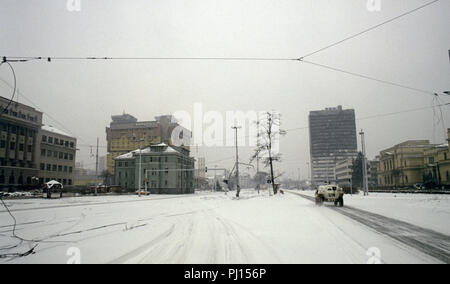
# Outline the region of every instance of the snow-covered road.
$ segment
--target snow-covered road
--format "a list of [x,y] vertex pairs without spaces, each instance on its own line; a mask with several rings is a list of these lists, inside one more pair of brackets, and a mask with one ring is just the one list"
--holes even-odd
[[13,221],[7,212],[0,208],[0,255],[25,252],[36,245],[35,253],[24,257],[10,257],[0,258],[0,263],[64,263],[79,259],[83,263],[365,263],[370,262],[397,263],[439,263],[439,260],[368,227],[327,207],[317,207],[310,201],[292,194],[287,194],[269,197],[267,192],[258,195],[254,190],[244,190],[240,199],[235,201],[231,193],[197,193],[193,195],[177,196],[156,195],[147,197],[127,196],[112,196],[69,198],[58,200],[10,200],[6,201],[17,221],[16,235],[27,240],[23,241],[13,237]]

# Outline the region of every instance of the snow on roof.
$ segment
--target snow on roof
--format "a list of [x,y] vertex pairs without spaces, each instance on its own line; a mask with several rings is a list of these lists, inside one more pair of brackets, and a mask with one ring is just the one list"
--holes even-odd
[[74,137],[73,136],[67,133],[52,126],[48,125],[42,125],[41,129],[45,131],[51,132],[57,134],[66,136],[70,137]]
[[[136,154],[140,154],[159,153],[181,153],[181,152],[166,144],[162,143],[161,144],[155,145],[142,149],[143,150],[137,149],[135,150],[125,154],[119,156],[114,159],[128,159],[133,158],[133,155]],[[164,147],[162,146],[167,147],[164,151],[158,151],[153,148],[158,147]]]

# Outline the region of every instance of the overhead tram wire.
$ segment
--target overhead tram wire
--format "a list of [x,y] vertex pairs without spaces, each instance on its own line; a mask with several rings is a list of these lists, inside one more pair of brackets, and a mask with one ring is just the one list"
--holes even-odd
[[47,56],[29,57],[31,56],[4,56],[3,58],[9,61],[15,61],[26,62],[36,60],[45,60],[49,62],[56,60],[121,60],[145,60],[154,61],[158,60],[165,61],[224,61],[294,61],[298,58],[282,58],[260,57],[69,57]]
[[430,91],[408,86],[403,84],[396,83],[394,82],[381,79],[377,79],[377,78],[362,74],[345,70],[327,65],[314,62],[300,59],[298,61],[308,64],[330,70],[332,71],[341,73],[361,78],[368,80],[393,86],[413,91],[435,96],[436,92]]
[[362,31],[347,37],[343,39],[326,46],[315,51],[309,53],[301,57],[300,59],[302,59],[306,58],[336,46],[367,33],[399,19],[406,16],[418,11],[439,1],[440,0],[434,0],[409,11],[408,11],[381,23],[366,29]]
[[13,76],[14,81],[14,85],[12,89],[13,91],[13,92],[9,101],[7,105],[4,109],[0,109],[0,117],[2,116],[4,112],[8,110],[14,99],[16,93],[17,87],[17,79],[14,68],[13,67],[8,61],[2,61],[4,62],[0,62],[0,68],[3,64],[7,64],[10,68]]

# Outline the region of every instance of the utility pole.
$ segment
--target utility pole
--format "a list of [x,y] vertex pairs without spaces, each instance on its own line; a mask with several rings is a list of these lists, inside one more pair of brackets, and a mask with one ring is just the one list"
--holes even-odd
[[216,193],[217,189],[217,165],[215,165],[215,169],[214,180],[214,190]]
[[363,130],[359,133],[361,136],[362,149],[363,161],[363,182],[364,192],[364,196],[367,196],[368,194],[368,186],[367,167],[366,151],[365,146],[365,138]]
[[95,196],[99,195],[98,194],[98,185],[99,187],[98,180],[98,153],[99,143],[99,139],[97,136],[97,140],[96,155],[96,181],[95,192]]
[[141,197],[141,173],[142,157],[142,151],[141,147],[142,147],[141,145],[142,139],[139,139],[139,172],[138,183],[139,181],[138,192],[139,190],[138,196]]
[[231,128],[235,130],[235,138],[236,156],[236,187],[237,193],[236,191],[236,196],[238,199],[240,192],[239,175],[239,164],[238,147],[237,130],[241,128],[240,126],[234,126]]

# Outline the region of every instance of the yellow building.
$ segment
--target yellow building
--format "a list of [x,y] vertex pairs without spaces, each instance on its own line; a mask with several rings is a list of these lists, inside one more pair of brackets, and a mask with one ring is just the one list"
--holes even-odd
[[407,141],[380,152],[380,162],[378,170],[378,185],[381,187],[395,188],[410,187],[417,183],[423,182],[424,170],[424,164],[425,152],[436,148],[427,140],[410,140],[412,141]]
[[424,181],[432,181],[441,186],[450,186],[450,159],[449,146],[448,142],[450,139],[450,128],[447,131],[447,136],[448,136],[446,144],[438,145],[432,149],[425,151],[424,162]]
[[[164,143],[172,146],[171,136],[172,132],[175,128],[180,126],[171,115],[167,115],[155,117],[155,121],[148,121],[138,122],[136,118],[131,115],[123,113],[125,114],[112,116],[112,121],[109,127],[106,128],[107,144],[107,170],[110,175],[114,175],[114,159],[119,156],[130,152],[137,149],[146,147],[157,144]],[[191,136],[190,130],[182,129],[187,133],[190,138]]]

